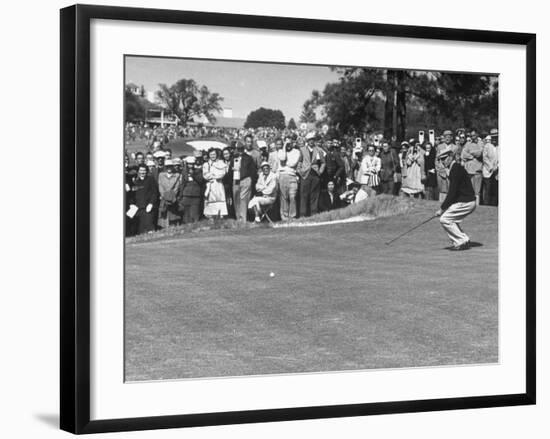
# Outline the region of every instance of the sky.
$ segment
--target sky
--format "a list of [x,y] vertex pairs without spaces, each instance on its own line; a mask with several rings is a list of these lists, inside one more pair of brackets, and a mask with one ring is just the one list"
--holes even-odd
[[181,78],[193,79],[200,85],[205,85],[213,92],[219,93],[224,99],[221,106],[233,108],[233,117],[245,118],[252,111],[262,107],[281,110],[287,122],[292,117],[298,123],[304,101],[310,97],[312,90],[316,89],[322,91],[326,83],[338,81],[338,74],[323,66],[294,65],[250,62],[144,57],[126,57],[126,74],[125,83],[133,83],[139,86],[143,85],[146,91],[157,91],[159,82],[171,85]]

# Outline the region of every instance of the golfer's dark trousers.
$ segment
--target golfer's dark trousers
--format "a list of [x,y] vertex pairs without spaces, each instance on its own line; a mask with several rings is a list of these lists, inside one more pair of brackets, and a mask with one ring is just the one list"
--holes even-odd
[[183,204],[183,220],[184,224],[188,224],[196,222],[200,219],[201,205],[199,199]]
[[394,184],[393,178],[392,180],[384,181],[380,181],[380,193],[393,195],[395,183]]
[[154,230],[153,219],[153,212],[148,213],[143,209],[140,208],[137,213],[136,216],[138,227],[137,233],[140,234],[149,232]]
[[302,180],[300,188],[300,216],[303,217],[318,213],[318,205],[320,190],[320,177],[312,171],[309,173],[308,177]]

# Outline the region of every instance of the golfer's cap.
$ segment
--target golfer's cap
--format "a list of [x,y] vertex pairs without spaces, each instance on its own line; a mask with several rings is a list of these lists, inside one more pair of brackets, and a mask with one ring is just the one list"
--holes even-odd
[[173,164],[176,165],[181,165],[182,161],[179,157],[176,157],[172,159]]
[[173,160],[167,159],[169,160],[165,160],[164,165],[165,167],[169,166],[173,166],[174,164]]
[[147,160],[149,161],[146,161],[146,166],[151,167],[151,166],[155,166],[157,164],[153,161],[151,160]]
[[489,141],[490,141],[492,137],[490,136],[492,135],[487,135],[484,139],[484,140]]
[[156,158],[160,158],[160,157],[164,158],[165,156],[165,152],[163,151],[157,151],[152,155]]
[[197,158],[200,157],[202,157],[203,154],[202,151],[198,150],[194,150],[193,152],[193,156]]
[[185,162],[188,164],[192,164],[196,163],[196,160],[194,156],[189,156],[185,158]]
[[262,140],[259,140],[256,142],[259,148],[267,148],[267,144],[266,141]]
[[403,141],[402,143],[401,141],[401,146],[409,146],[409,142],[405,141]]
[[306,140],[314,139],[316,138],[316,134],[313,132],[309,132],[308,134],[307,132],[305,139],[306,137]]
[[490,135],[493,136],[498,136],[498,129],[494,128],[490,130]]
[[450,130],[446,130],[443,132],[443,136],[450,135],[452,136],[453,134],[454,133]]
[[263,162],[262,162],[260,167],[263,168],[267,166],[267,167],[271,168],[270,164],[266,161],[265,161]]

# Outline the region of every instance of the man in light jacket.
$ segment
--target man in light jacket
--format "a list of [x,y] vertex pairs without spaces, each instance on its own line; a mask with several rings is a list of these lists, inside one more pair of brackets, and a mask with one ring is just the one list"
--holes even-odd
[[472,130],[470,134],[471,140],[465,144],[461,154],[462,164],[470,177],[476,198],[476,203],[479,204],[480,194],[482,179],[483,157],[484,143],[478,136],[476,130]]
[[255,222],[259,223],[261,220],[260,216],[262,212],[262,209],[274,204],[276,200],[277,190],[277,176],[271,170],[270,164],[266,161],[261,164],[261,172],[256,183],[256,194],[250,201],[248,205],[248,209],[253,209],[255,214]]
[[315,146],[315,141],[316,135],[313,133],[309,133],[306,137],[307,144],[301,150],[302,159],[299,163],[297,169],[299,175],[301,179],[300,196],[300,216],[304,217],[318,213],[318,202],[320,190],[320,178],[325,169],[325,153],[317,146]]
[[296,218],[297,213],[296,198],[298,190],[298,183],[297,168],[302,158],[300,150],[294,147],[290,141],[287,141],[283,148],[277,151],[279,164],[278,172],[279,184],[280,206],[280,214],[282,220],[287,220],[291,218]]

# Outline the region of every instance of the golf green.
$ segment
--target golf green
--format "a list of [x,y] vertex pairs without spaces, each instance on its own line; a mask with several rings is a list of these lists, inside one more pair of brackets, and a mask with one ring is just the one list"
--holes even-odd
[[411,213],[357,223],[281,229],[264,228],[230,231],[222,230],[193,234],[176,239],[126,244],[125,330],[125,376],[128,381],[387,368],[489,363],[498,362],[498,209],[480,206],[463,224],[464,229],[478,245],[466,251],[454,252],[444,249],[450,243],[436,219],[387,246],[386,242],[430,216],[437,209],[437,202],[424,202],[417,205]]

